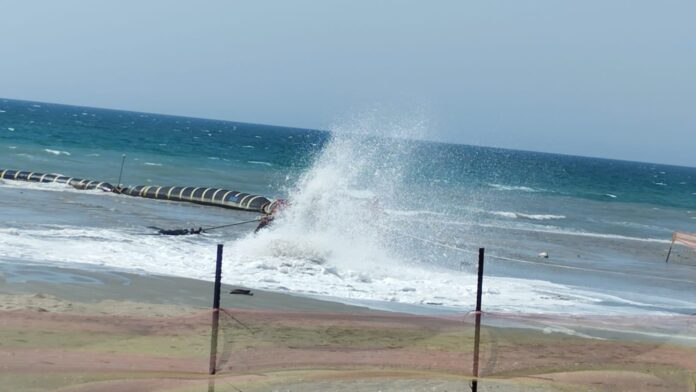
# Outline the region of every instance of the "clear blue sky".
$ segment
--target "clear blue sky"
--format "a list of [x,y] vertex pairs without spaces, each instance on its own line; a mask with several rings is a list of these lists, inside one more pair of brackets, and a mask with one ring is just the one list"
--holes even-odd
[[462,143],[696,166],[696,1],[686,1],[444,1],[194,1],[0,0],[0,97],[22,99],[324,129],[337,119],[372,106],[386,106],[405,115],[416,109],[425,112],[431,125],[427,138]]

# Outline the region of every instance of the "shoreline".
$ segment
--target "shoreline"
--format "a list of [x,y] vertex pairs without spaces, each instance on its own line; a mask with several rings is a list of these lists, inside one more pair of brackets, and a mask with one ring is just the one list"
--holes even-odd
[[[93,304],[103,301],[143,302],[158,305],[172,305],[190,309],[208,309],[212,308],[213,282],[182,277],[135,273],[91,266],[83,269],[65,266],[48,266],[44,264],[18,264],[2,262],[0,266],[0,296],[41,294],[58,298],[65,301]],[[253,296],[229,294],[230,290],[243,287],[223,283],[221,293],[223,307],[227,306],[244,309],[299,310],[312,310],[338,312],[360,311],[367,312],[370,308],[285,293],[279,293],[251,288]]]

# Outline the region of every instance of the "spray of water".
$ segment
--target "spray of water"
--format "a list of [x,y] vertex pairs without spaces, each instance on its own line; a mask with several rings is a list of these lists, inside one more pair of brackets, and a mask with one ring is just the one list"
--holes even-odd
[[398,208],[399,201],[403,194],[403,178],[411,164],[409,152],[413,144],[411,140],[423,133],[423,124],[420,120],[403,123],[386,122],[378,126],[376,116],[361,116],[356,120],[333,127],[331,139],[309,168],[289,191],[290,207],[283,211],[270,228],[236,243],[236,251],[252,259],[272,259],[286,263],[305,263],[309,261],[329,269],[348,268],[353,271],[366,271],[377,265],[384,267],[393,266],[404,258],[398,248],[391,246],[383,228],[387,224],[384,208]]

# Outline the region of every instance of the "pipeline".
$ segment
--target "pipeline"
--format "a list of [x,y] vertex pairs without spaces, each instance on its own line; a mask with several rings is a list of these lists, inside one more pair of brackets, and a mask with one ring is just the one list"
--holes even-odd
[[0,179],[45,183],[54,183],[65,184],[81,190],[90,190],[99,189],[106,192],[113,192],[116,188],[109,183],[85,180],[77,178],[64,176],[59,174],[46,174],[33,172],[5,169],[0,169]]
[[141,185],[128,187],[114,186],[106,182],[92,181],[55,174],[48,174],[6,169],[0,169],[0,179],[45,183],[54,183],[65,184],[80,190],[93,190],[97,189],[107,192],[152,199],[194,203],[199,204],[268,214],[272,214],[279,201],[269,199],[265,197],[231,190],[204,187],[148,186]]

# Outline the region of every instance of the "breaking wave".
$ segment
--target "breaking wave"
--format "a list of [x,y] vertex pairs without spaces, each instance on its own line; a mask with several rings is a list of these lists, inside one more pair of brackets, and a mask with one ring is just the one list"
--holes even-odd
[[567,218],[563,215],[539,214],[529,214],[512,212],[502,211],[494,211],[490,213],[497,216],[516,219],[542,220],[559,220]]
[[493,183],[489,183],[488,186],[501,191],[511,191],[534,192],[542,192],[545,191],[541,189],[537,189],[525,186],[515,186],[500,184]]

